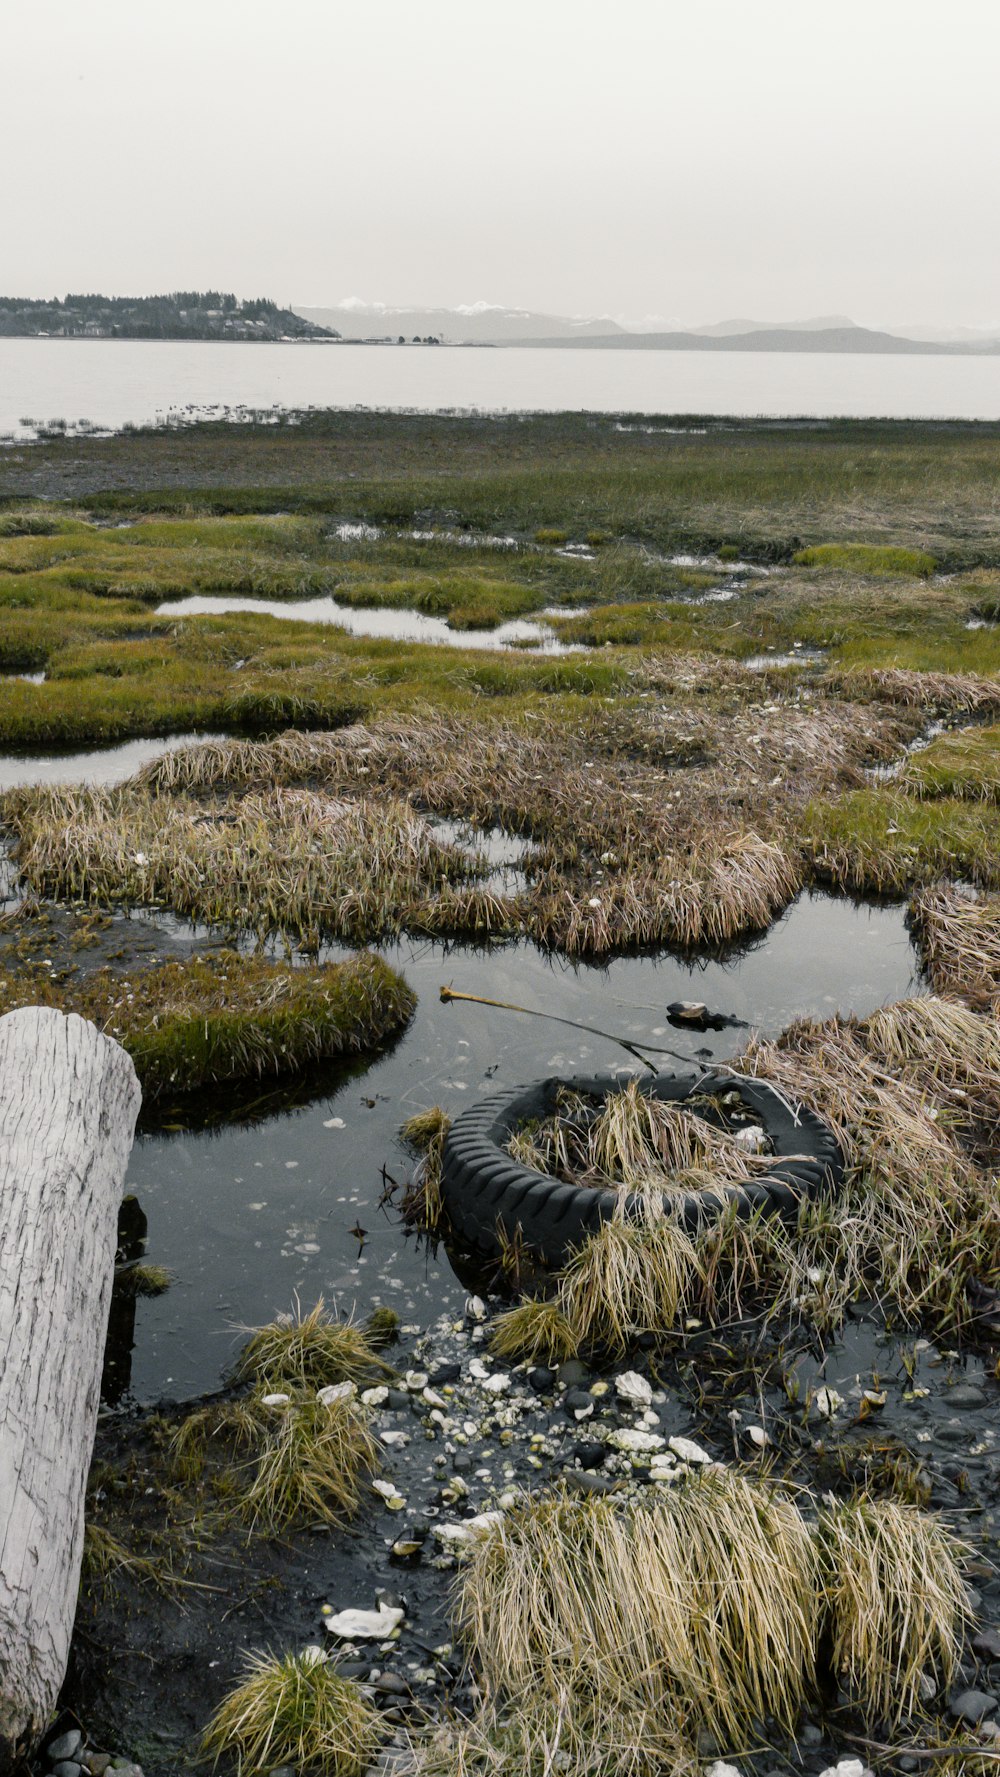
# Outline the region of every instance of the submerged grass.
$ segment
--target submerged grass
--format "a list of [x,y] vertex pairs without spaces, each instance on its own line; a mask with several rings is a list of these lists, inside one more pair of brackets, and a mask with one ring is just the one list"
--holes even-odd
[[258,1777],[282,1765],[315,1771],[325,1777],[363,1777],[386,1735],[377,1710],[354,1681],[340,1677],[319,1648],[308,1648],[302,1652],[281,1657],[265,1653],[247,1655],[245,1680],[224,1699],[204,1732],[201,1749],[205,1758],[234,1760],[239,1777]]

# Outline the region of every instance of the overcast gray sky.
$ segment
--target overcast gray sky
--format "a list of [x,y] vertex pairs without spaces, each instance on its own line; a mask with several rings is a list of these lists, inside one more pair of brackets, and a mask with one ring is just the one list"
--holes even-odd
[[129,294],[210,285],[317,306],[353,295],[393,304],[500,303],[556,312],[706,322],[738,314],[770,319],[842,312],[864,322],[992,325],[1000,320],[1000,128],[998,124],[999,0],[501,0],[171,0],[168,6],[141,0],[6,0],[1,12],[6,173],[0,191],[0,291],[25,297],[87,289]]

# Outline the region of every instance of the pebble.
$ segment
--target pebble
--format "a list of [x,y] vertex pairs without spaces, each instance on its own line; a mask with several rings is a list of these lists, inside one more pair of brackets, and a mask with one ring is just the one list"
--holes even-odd
[[579,1422],[593,1414],[595,1405],[593,1397],[584,1389],[576,1388],[569,1390],[565,1395],[563,1403],[564,1410],[568,1417]]
[[564,1478],[568,1487],[572,1490],[584,1494],[609,1494],[617,1490],[621,1483],[610,1476],[579,1469],[571,1469],[564,1470]]
[[969,1689],[949,1699],[949,1712],[954,1719],[976,1726],[987,1716],[1000,1706],[1000,1701],[994,1695],[975,1689]]
[[966,1382],[955,1385],[944,1397],[949,1405],[973,1408],[982,1407],[987,1404],[987,1396],[985,1391],[977,1385],[973,1383]]
[[589,1373],[585,1365],[579,1359],[569,1359],[560,1365],[556,1374],[559,1381],[568,1386],[577,1386],[588,1381]]
[[708,1767],[704,1777],[743,1777],[740,1769],[719,1759]]
[[46,1750],[49,1761],[53,1764],[73,1759],[82,1745],[83,1735],[80,1729],[75,1728],[66,1731],[51,1742]]
[[528,1373],[528,1382],[533,1391],[539,1394],[546,1394],[551,1392],[556,1382],[556,1372],[544,1366],[534,1366]]
[[83,1767],[75,1760],[61,1760],[53,1766],[53,1777],[82,1777]]
[[975,1652],[993,1661],[1000,1660],[1000,1632],[994,1627],[987,1627],[977,1634],[972,1643],[972,1647]]

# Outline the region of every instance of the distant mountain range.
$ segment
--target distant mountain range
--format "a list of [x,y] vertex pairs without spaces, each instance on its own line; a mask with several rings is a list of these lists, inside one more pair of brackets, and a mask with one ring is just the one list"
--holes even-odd
[[737,318],[695,327],[654,329],[626,327],[608,318],[579,318],[548,315],[480,303],[464,308],[396,308],[350,299],[336,308],[295,307],[293,312],[317,327],[337,330],[344,340],[423,341],[429,337],[448,345],[472,344],[662,350],[916,354],[994,354],[1000,352],[1000,332],[908,326],[893,330],[862,327],[840,315],[776,322]]
[[569,342],[594,335],[603,337],[625,331],[609,318],[578,320],[479,303],[459,308],[404,308],[362,303],[350,298],[340,306],[328,308],[295,306],[292,312],[319,327],[335,329],[345,339],[422,341],[430,337],[448,344],[485,344],[522,343],[528,339],[545,345],[559,339]]

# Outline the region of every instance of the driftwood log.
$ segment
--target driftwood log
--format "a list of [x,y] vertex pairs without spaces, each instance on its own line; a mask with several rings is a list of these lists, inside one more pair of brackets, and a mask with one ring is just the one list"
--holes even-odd
[[118,1209],[141,1095],[135,1071],[127,1052],[80,1017],[45,1008],[25,1008],[0,1017],[0,1773],[45,1729],[65,1674],[82,1561],[85,1489],[95,1436],[101,1371],[114,1268]]

